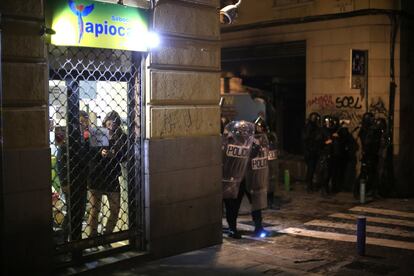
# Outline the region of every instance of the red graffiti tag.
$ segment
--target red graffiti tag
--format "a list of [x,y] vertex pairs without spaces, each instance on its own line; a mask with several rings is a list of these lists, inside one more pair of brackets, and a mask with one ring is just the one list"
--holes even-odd
[[307,101],[307,106],[310,107],[316,105],[317,105],[322,109],[332,107],[334,107],[334,103],[331,95],[322,95],[324,96],[320,96],[314,97],[314,98]]

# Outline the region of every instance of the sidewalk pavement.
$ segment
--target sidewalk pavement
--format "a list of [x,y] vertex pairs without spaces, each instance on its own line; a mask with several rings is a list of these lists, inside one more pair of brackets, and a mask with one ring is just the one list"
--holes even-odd
[[[238,226],[244,237],[238,240],[223,236],[223,244],[163,259],[128,265],[124,267],[108,268],[92,275],[130,276],[135,275],[269,275],[383,275],[414,275],[414,199],[382,199],[361,205],[353,197],[351,193],[342,193],[326,198],[317,193],[307,194],[302,183],[295,183],[291,192],[283,197],[290,197],[290,202],[282,204],[279,210],[265,210],[263,215],[266,228],[272,231],[272,236],[265,238],[254,238],[250,215],[240,215],[238,221]],[[358,256],[356,246],[356,219],[359,215],[367,218],[367,243],[365,256]]]

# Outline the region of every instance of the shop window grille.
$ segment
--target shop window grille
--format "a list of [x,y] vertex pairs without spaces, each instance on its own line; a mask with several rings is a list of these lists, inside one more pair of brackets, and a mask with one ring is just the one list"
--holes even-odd
[[140,79],[141,58],[140,53],[125,51],[88,48],[60,47],[49,45],[49,106],[50,138],[52,178],[51,182],[52,194],[53,229],[57,263],[68,262],[93,256],[103,255],[126,248],[142,246],[143,212],[143,191],[141,183],[141,112]]

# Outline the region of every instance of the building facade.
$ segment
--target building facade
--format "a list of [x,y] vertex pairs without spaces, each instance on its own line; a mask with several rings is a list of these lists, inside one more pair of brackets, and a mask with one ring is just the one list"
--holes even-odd
[[[220,43],[218,1],[203,0],[163,1],[130,0],[122,3],[127,6],[148,10],[150,28],[161,36],[161,47],[146,54],[139,54],[140,85],[135,94],[141,105],[136,105],[140,120],[136,131],[142,139],[139,147],[135,147],[135,154],[142,157],[142,162],[137,162],[140,182],[136,183],[140,194],[138,207],[141,217],[137,219],[143,222],[140,237],[142,241],[135,250],[141,250],[155,257],[165,256],[221,243],[221,144],[219,135]],[[50,101],[51,94],[49,90],[51,59],[45,15],[48,1],[1,1],[1,110],[2,172],[0,197],[1,209],[1,242],[2,258],[7,261],[2,267],[2,275],[14,275],[29,271],[42,275],[52,274],[55,268],[56,244],[54,240],[54,222],[52,207],[53,150],[51,146],[52,111]],[[116,56],[108,55],[107,60],[117,60]],[[118,1],[102,1],[114,4]],[[82,5],[82,0],[74,3]]]
[[[320,1],[316,0],[302,1],[293,0],[289,1],[269,0],[259,1],[243,0],[234,24],[222,27],[222,69],[253,82],[258,86],[267,83],[265,87],[258,87],[270,91],[271,95],[284,101],[281,106],[275,105],[279,122],[278,133],[283,143],[284,136],[288,137],[295,144],[286,146],[288,151],[300,147],[300,139],[292,139],[292,131],[284,135],[289,126],[297,129],[294,135],[298,136],[308,113],[318,112],[322,115],[333,114],[350,121],[350,129],[357,131],[363,113],[372,112],[378,117],[383,117],[390,123],[394,176],[394,195],[408,196],[413,194],[413,188],[409,183],[412,178],[413,148],[413,133],[408,122],[413,119],[412,72],[412,19],[412,4],[407,1]],[[290,103],[288,95],[296,98]],[[295,117],[299,117],[299,122],[295,124]]]

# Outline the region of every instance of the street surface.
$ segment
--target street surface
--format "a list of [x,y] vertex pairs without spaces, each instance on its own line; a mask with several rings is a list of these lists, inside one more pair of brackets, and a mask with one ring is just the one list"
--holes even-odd
[[[306,194],[303,183],[294,183],[292,191],[287,194],[281,193],[280,209],[263,211],[265,229],[272,231],[272,236],[265,238],[253,237],[253,227],[250,215],[246,212],[238,218],[238,228],[242,231],[243,239],[237,240],[224,236],[223,244],[159,260],[128,265],[121,268],[101,270],[96,275],[128,276],[137,275],[287,275],[414,275],[414,199],[380,199],[361,205],[353,197],[351,193],[340,193],[328,198],[322,196],[318,193]],[[356,245],[356,219],[361,216],[367,218],[367,227],[366,252],[365,256],[358,256]],[[225,218],[222,225],[226,226]]]

